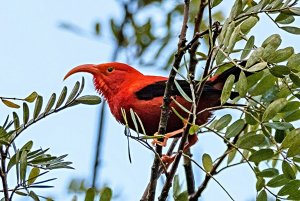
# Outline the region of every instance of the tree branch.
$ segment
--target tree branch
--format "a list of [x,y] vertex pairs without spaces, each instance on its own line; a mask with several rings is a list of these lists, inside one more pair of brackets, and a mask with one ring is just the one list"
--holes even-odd
[[[200,26],[203,18],[204,10],[207,4],[208,3],[204,0],[199,1],[199,6],[197,16],[195,19],[194,34],[194,41],[192,40],[191,47],[189,51],[190,56],[189,69],[189,77],[192,84],[195,76],[195,71],[198,61],[196,57],[196,53],[197,49],[200,44],[198,34],[200,31]],[[195,190],[195,186],[194,175],[192,167],[192,164],[190,159],[186,157],[184,157],[184,167],[186,179],[187,187],[187,191],[189,195],[193,194]],[[191,151],[189,147],[186,153],[189,157],[192,157]]]
[[2,146],[1,147],[0,151],[1,157],[1,164],[0,175],[2,182],[4,196],[4,200],[7,201],[9,201],[8,186],[7,180],[6,165],[6,158],[7,158]]
[[[169,106],[171,102],[171,90],[174,84],[175,77],[180,66],[181,61],[185,51],[184,49],[186,41],[186,34],[188,26],[187,26],[189,15],[189,10],[190,2],[189,0],[185,0],[184,3],[184,17],[179,40],[177,53],[175,55],[175,59],[174,61],[172,70],[170,72],[169,78],[167,82],[163,99],[163,103],[161,111],[161,116],[158,130],[159,134],[165,134],[168,120],[170,112],[170,110]],[[151,201],[155,199],[155,194],[159,169],[160,163],[160,159],[156,156],[153,163],[151,170],[150,182],[149,186],[150,186],[147,197],[147,201]],[[157,146],[156,151],[160,156],[162,152],[162,148],[161,146]]]

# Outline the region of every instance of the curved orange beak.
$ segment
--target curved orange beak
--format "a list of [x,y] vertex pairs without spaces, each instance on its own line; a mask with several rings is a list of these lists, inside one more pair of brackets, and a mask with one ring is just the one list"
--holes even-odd
[[98,71],[94,64],[83,64],[85,65],[80,65],[72,69],[65,75],[64,80],[66,79],[73,74],[80,72],[85,72],[93,74],[96,74]]

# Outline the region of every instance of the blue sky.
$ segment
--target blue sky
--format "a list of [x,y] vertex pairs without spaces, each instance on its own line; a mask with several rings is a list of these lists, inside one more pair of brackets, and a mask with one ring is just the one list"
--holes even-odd
[[[111,41],[104,26],[104,39],[96,40],[75,35],[58,27],[60,22],[71,22],[87,30],[92,30],[95,21],[104,22],[109,17],[118,17],[118,7],[114,1],[94,0],[81,1],[63,0],[58,2],[47,0],[42,1],[32,0],[23,1],[19,0],[1,2],[0,23],[1,27],[0,40],[0,55],[1,60],[0,87],[1,96],[12,97],[25,97],[34,90],[43,96],[46,101],[53,92],[59,93],[63,86],[67,85],[70,89],[76,81],[80,79],[82,75],[75,75],[63,83],[62,79],[66,72],[76,65],[87,63],[99,63],[109,61],[113,49]],[[94,157],[94,149],[98,118],[98,106],[81,106],[74,107],[53,115],[27,129],[16,142],[19,147],[29,140],[33,138],[35,148],[51,148],[50,153],[58,155],[69,153],[67,160],[73,161],[74,170],[57,170],[43,178],[58,177],[56,181],[50,182],[56,188],[39,192],[44,195],[54,195],[55,200],[70,200],[72,196],[67,194],[67,186],[71,178],[91,178],[91,169]],[[124,127],[116,122],[113,117],[109,116],[104,141],[102,164],[102,170],[99,176],[99,183],[108,185],[121,195],[115,200],[138,200],[142,194],[149,178],[153,154],[135,141],[131,141],[132,164],[128,161],[127,146],[127,140],[123,133]],[[254,176],[246,165],[243,165],[224,172],[216,177],[236,200],[249,200],[255,196],[255,181]],[[224,151],[224,146],[221,140],[212,135],[202,135],[194,150],[196,160],[200,158],[205,151],[215,158]],[[221,199],[225,201],[229,199],[219,186],[212,181],[202,197],[208,201]],[[279,31],[270,20],[262,20],[257,28],[252,32],[258,32],[258,41],[263,41],[268,35]],[[283,47],[293,44],[298,52],[300,43],[299,37],[280,31],[278,32],[289,39],[283,39]],[[86,79],[86,86],[83,94],[95,94],[90,75],[84,75]],[[12,113],[9,109],[0,104],[0,121],[4,121],[6,115]],[[202,180],[203,176],[200,170],[196,169],[197,182]],[[139,69],[145,73],[151,73],[151,69]],[[224,12],[229,8],[223,5]],[[167,74],[155,71],[155,74]]]

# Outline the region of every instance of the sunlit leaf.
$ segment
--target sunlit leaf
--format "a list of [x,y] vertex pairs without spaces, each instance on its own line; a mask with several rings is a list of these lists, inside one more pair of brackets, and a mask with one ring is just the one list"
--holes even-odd
[[59,108],[61,106],[65,99],[67,94],[67,87],[65,86],[62,90],[57,102],[57,103],[55,107],[55,108]]
[[227,79],[224,85],[221,96],[221,104],[225,104],[230,97],[232,89],[234,83],[235,77],[234,75],[230,75]]
[[101,190],[100,196],[100,200],[98,201],[110,201],[112,198],[112,190],[110,188],[106,187],[105,188]]
[[5,99],[1,99],[3,103],[7,106],[11,108],[20,108],[20,106],[19,105],[14,103],[11,101]]
[[37,92],[33,92],[23,100],[26,100],[24,101],[30,102],[30,103],[34,101],[38,96]]
[[50,98],[45,108],[45,114],[47,114],[52,108],[55,102],[56,98],[56,94],[54,93],[53,93]]
[[204,155],[203,153],[202,159],[202,163],[204,168],[206,172],[210,172],[213,166],[213,162],[210,156],[210,155],[205,153]]
[[35,167],[31,169],[29,176],[27,180],[27,182],[29,186],[34,183],[37,178],[38,177],[40,173],[40,169],[36,167]]
[[33,118],[36,119],[40,113],[42,106],[43,102],[43,98],[42,96],[38,96],[36,102],[33,115]]

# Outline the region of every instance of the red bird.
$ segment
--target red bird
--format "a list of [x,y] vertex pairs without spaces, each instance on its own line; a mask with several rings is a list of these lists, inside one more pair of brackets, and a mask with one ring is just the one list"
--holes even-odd
[[[77,66],[67,73],[64,79],[75,73],[82,72],[91,73],[93,76],[94,84],[97,91],[105,97],[109,105],[111,112],[119,123],[125,124],[125,123],[121,110],[122,107],[125,111],[130,129],[136,130],[134,124],[130,117],[130,108],[140,117],[147,135],[154,135],[158,130],[161,111],[161,106],[163,102],[163,98],[166,82],[168,78],[160,76],[145,75],[128,65],[123,63],[111,62],[112,63],[97,64],[88,64]],[[220,105],[220,97],[224,83],[230,74],[234,74],[237,80],[241,70],[235,66],[218,75],[211,78],[207,81],[197,108],[197,112],[198,112],[206,108]],[[166,132],[172,134],[167,134],[166,138],[173,136],[180,133],[184,127],[184,122],[175,114],[171,112],[168,122]],[[191,107],[191,103],[185,100],[175,86],[172,91],[172,96],[183,106],[189,110]],[[197,125],[201,125],[207,122],[211,115],[211,112],[207,111],[197,117],[196,122]],[[177,80],[183,90],[191,97],[191,92],[189,83],[183,80]],[[179,107],[176,103],[173,102],[169,105],[174,108],[182,117],[187,118],[188,114]],[[185,149],[193,144],[197,141],[196,135],[190,135],[195,137],[189,140],[190,144]]]

